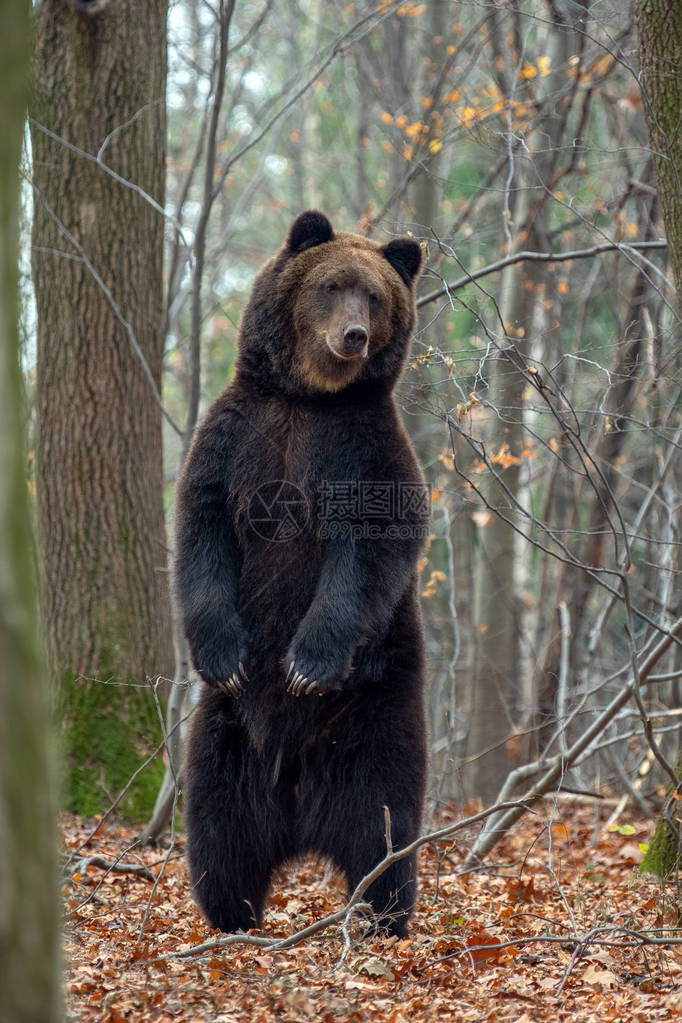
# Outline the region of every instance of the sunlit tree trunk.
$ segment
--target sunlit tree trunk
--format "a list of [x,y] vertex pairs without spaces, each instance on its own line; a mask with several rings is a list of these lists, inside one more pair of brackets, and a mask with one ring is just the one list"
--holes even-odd
[[[44,0],[37,13],[32,135],[35,193],[33,268],[38,320],[36,477],[42,610],[50,674],[58,691],[71,765],[70,806],[91,813],[129,778],[150,735],[158,735],[157,709],[143,687],[146,676],[168,673],[172,660],[162,488],[161,411],[153,389],[160,390],[163,347],[162,318],[163,217],[147,200],[64,143],[103,159],[116,173],[163,205],[165,174],[166,2],[157,0],[84,3]],[[139,814],[153,797],[155,779],[145,776],[146,791],[138,790],[127,810]]]
[[9,0],[0,25],[0,245],[0,658],[3,666],[0,672],[0,1023],[54,1023],[61,1018],[59,966],[59,926],[57,900],[54,770],[51,753],[47,680],[39,658],[26,474],[26,453],[21,430],[26,415],[21,403],[22,385],[18,355],[18,262],[19,162],[29,81],[29,7],[21,0]]

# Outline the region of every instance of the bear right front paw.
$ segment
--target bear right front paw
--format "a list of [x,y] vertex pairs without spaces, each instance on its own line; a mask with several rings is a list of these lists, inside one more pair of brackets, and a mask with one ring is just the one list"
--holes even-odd
[[244,665],[248,662],[248,643],[246,635],[238,622],[232,621],[223,624],[219,631],[217,627],[205,643],[200,642],[203,637],[195,631],[187,630],[193,665],[206,683],[236,699],[240,697],[249,681]]
[[219,680],[215,683],[223,692],[237,699],[244,693],[244,683],[248,684],[249,680],[242,662],[240,660],[238,671],[234,672],[227,679]]

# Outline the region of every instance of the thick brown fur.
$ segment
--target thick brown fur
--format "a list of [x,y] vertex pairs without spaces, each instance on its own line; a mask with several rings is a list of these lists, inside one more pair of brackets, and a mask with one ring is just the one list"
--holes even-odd
[[[335,233],[325,216],[312,210],[296,219],[281,250],[260,270],[242,320],[235,380],[212,406],[196,434],[178,489],[175,580],[194,665],[207,683],[193,721],[187,767],[186,816],[189,861],[195,895],[212,925],[228,931],[260,925],[272,871],[285,860],[312,850],[326,856],[344,871],[351,889],[385,854],[384,806],[389,806],[394,848],[409,844],[419,833],[426,772],[426,742],[423,703],[423,641],[417,593],[417,562],[427,527],[428,503],[421,473],[391,393],[402,370],[416,321],[415,290],[421,263],[419,245],[406,237],[382,246],[353,234]],[[416,893],[416,864],[413,856],[395,864],[367,892],[381,928],[404,936]],[[288,540],[264,535],[253,512],[261,487],[285,480],[301,495]],[[357,490],[374,482],[392,491],[393,499],[371,513],[371,536]],[[339,522],[330,522],[319,495],[347,487],[355,494]],[[288,509],[284,494],[270,505],[274,517]],[[418,498],[406,503],[397,495],[414,491]]]

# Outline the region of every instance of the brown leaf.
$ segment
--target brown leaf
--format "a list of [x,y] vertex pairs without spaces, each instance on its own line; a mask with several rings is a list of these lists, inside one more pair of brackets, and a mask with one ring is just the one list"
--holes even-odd
[[510,878],[506,883],[507,890],[511,898],[518,902],[528,902],[532,901],[535,895],[533,878],[531,877],[526,881],[521,878]]
[[610,970],[597,963],[590,963],[582,974],[582,981],[587,984],[593,987],[597,987],[603,990],[610,990],[619,987],[619,978]]

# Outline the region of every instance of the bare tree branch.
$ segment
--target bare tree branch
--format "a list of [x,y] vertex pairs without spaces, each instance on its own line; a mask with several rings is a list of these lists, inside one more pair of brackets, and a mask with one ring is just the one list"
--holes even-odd
[[484,820],[498,810],[518,807],[520,803],[513,801],[485,810],[440,829],[421,836],[409,845],[399,850],[388,853],[358,884],[344,907],[285,938],[268,938],[238,933],[218,939],[211,940],[181,951],[170,953],[163,958],[186,958],[205,954],[214,950],[235,945],[252,945],[274,951],[278,951],[292,947],[330,927],[344,922],[348,916],[362,908],[364,896],[371,884],[396,862],[411,855],[424,845],[441,841]]
[[[558,756],[548,761],[543,777],[525,793],[519,805],[494,818],[488,827],[484,829],[472,849],[464,864],[464,870],[476,868],[498,842],[504,832],[523,816],[528,806],[532,806],[538,798],[558,785],[566,770],[586,751],[623,706],[634,696],[636,687],[646,684],[654,667],[673,642],[682,638],[682,616],[662,637],[654,648],[637,667],[637,679],[633,676],[596,719],[563,755]],[[510,779],[515,773],[511,772]]]
[[527,251],[516,253],[472,272],[443,287],[420,297],[416,305],[421,307],[437,299],[462,289],[466,285],[492,273],[498,272],[511,265],[522,262],[534,262],[553,263],[585,258],[592,258],[605,252],[612,251],[624,252],[632,249],[639,251],[662,249],[667,249],[667,241],[642,242],[625,245],[614,241],[584,249],[554,253]]

